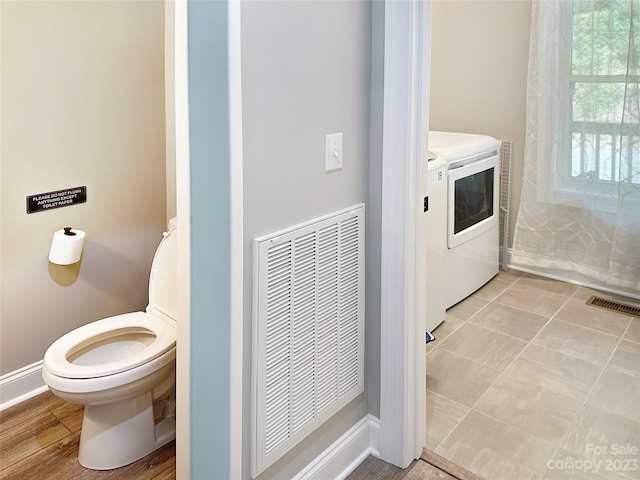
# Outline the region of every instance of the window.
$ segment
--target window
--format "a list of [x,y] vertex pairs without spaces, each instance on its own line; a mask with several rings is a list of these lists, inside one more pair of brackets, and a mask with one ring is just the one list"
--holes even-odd
[[638,89],[640,57],[640,44],[634,45],[640,35],[640,3],[630,0],[606,0],[600,1],[574,0],[571,4],[571,46],[570,72],[568,76],[570,96],[568,111],[570,115],[565,154],[558,157],[557,171],[560,175],[561,187],[579,189],[587,179],[592,189],[594,182],[600,184],[601,191],[606,193],[607,185],[617,189],[618,183],[640,185],[640,124],[638,108]]

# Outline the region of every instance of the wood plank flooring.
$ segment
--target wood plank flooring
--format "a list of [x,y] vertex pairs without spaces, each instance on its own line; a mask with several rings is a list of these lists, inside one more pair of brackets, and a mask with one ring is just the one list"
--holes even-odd
[[104,471],[97,471],[86,469],[79,464],[77,459],[83,411],[83,407],[59,399],[48,391],[27,401],[0,412],[0,480],[42,480],[54,479],[76,480],[89,479],[166,480],[175,479],[175,442],[171,442],[135,463],[114,470]]
[[347,475],[346,480],[459,480],[458,478],[450,475],[420,459],[413,462],[405,469],[401,469],[393,465],[387,463],[373,456],[370,456],[348,476]]

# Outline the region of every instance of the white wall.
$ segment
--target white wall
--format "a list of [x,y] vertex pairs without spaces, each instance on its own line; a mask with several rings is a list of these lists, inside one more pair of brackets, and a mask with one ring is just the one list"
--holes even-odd
[[[242,3],[242,47],[244,166],[245,330],[244,419],[250,419],[252,242],[255,238],[367,200],[369,184],[370,65],[371,59],[371,2],[361,1],[283,1],[253,2]],[[368,412],[364,396],[360,396],[261,475],[259,479],[292,477]],[[344,166],[342,170],[324,173],[324,134],[344,133]],[[244,430],[244,477],[248,479],[250,424],[247,420]]]
[[514,161],[512,175],[512,207],[510,231],[512,237],[520,198],[523,168],[526,109],[526,90],[531,8],[531,0],[474,0],[470,1],[448,0],[435,0],[432,5],[432,48],[430,129],[492,135],[499,140],[514,140]]
[[[146,307],[148,275],[153,255],[166,222],[164,75],[164,4],[158,2],[65,1],[1,2],[1,171],[1,283],[0,287],[1,375],[41,360],[48,345],[71,329],[103,317]],[[82,262],[66,268],[49,264],[47,257],[53,232],[67,225],[87,231]],[[26,195],[86,185],[87,203],[27,215],[25,207]]]

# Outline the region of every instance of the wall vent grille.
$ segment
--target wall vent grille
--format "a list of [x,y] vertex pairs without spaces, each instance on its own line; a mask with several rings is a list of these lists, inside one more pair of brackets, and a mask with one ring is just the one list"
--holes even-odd
[[513,157],[513,141],[509,140],[502,140],[500,150],[500,173],[499,206],[499,266],[501,270],[506,271],[508,267],[509,259],[509,244],[510,240],[509,229],[511,202],[511,176]]
[[364,390],[364,206],[360,205],[265,237],[254,240],[254,281],[252,389],[252,476],[256,476]]
[[640,306],[625,303],[603,298],[595,296],[591,296],[587,301],[586,304],[592,306],[613,311],[624,314],[634,316],[640,316]]

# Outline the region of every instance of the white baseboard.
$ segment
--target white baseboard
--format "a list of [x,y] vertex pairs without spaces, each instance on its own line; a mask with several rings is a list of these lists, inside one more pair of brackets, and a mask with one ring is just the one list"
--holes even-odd
[[0,379],[0,411],[20,403],[46,391],[48,389],[42,377],[42,371],[43,361],[40,361],[4,375]]
[[370,455],[378,456],[379,434],[379,419],[369,414],[356,424],[324,451],[313,461],[297,474],[292,480],[325,480],[329,479],[342,480],[347,476]]
[[370,454],[375,457],[380,457],[379,450],[380,424],[380,420],[376,417],[370,414],[368,416],[369,420],[370,434]]

